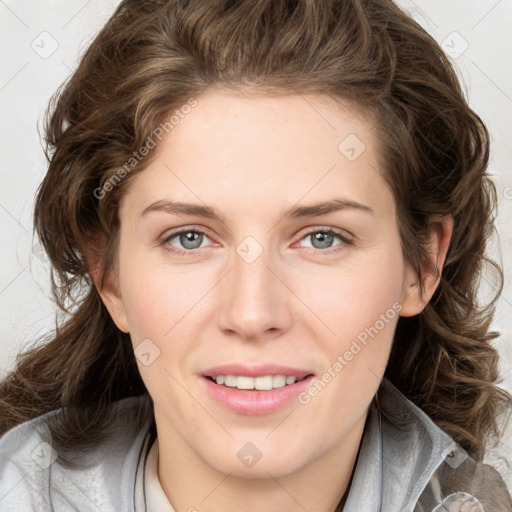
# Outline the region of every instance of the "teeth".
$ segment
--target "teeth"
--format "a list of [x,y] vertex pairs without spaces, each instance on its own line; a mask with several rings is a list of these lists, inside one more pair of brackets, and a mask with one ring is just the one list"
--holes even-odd
[[214,379],[217,384],[229,387],[235,387],[242,390],[250,390],[254,389],[259,390],[269,390],[282,387],[295,383],[298,379],[294,376],[275,375],[263,376],[254,378],[246,376],[220,375]]

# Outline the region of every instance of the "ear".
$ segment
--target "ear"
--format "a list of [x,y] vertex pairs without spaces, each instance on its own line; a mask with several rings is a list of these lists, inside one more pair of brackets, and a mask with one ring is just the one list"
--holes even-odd
[[430,240],[429,247],[430,258],[426,263],[421,270],[424,284],[423,296],[420,295],[419,277],[417,272],[408,265],[405,273],[404,286],[402,297],[402,309],[399,315],[405,317],[417,315],[423,310],[432,297],[441,279],[442,268],[444,264],[452,235],[453,232],[454,218],[450,215],[436,217],[432,220],[429,231],[429,236]]
[[115,270],[108,270],[103,277],[101,274],[101,258],[96,249],[89,246],[85,252],[86,259],[88,263],[90,276],[103,302],[116,326],[123,332],[128,333],[129,331],[126,313],[119,288],[118,279]]

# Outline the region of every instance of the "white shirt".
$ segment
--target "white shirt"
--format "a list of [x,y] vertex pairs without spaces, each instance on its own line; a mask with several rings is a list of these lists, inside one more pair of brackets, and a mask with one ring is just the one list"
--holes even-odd
[[144,473],[144,492],[146,500],[147,510],[149,512],[175,512],[175,510],[170,503],[161,486],[158,474],[158,439],[156,439],[151,448],[147,458]]

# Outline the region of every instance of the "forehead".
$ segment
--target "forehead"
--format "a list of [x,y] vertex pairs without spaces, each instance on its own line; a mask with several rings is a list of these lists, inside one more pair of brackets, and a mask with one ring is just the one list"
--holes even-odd
[[381,175],[380,156],[372,122],[357,109],[324,96],[299,94],[272,96],[250,93],[222,91],[208,91],[196,98],[197,103],[162,140],[157,149],[158,155],[145,170],[137,175],[131,185],[127,200],[139,209],[149,202],[179,196],[180,200],[224,203],[212,206],[243,209],[256,207],[260,210],[285,207],[301,201],[306,202],[341,196],[363,203],[369,203],[385,210],[393,209],[392,198]]

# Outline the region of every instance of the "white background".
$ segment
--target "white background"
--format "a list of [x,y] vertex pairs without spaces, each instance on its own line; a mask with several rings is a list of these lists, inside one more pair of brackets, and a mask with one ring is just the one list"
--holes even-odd
[[[38,130],[42,125],[43,114],[50,96],[76,66],[78,57],[110,15],[118,2],[110,0],[0,1],[0,117],[1,121],[0,184],[0,224],[2,237],[0,275],[0,378],[13,365],[15,354],[23,347],[54,326],[54,306],[49,297],[48,265],[32,235],[32,211],[35,192],[45,173],[46,165]],[[512,292],[509,274],[512,264],[512,176],[509,171],[512,164],[512,0],[402,0],[398,3],[408,11],[435,37],[452,56],[457,66],[471,105],[486,122],[492,137],[492,158],[489,171],[495,180],[499,199],[498,229],[501,246],[501,257],[496,245],[489,253],[502,262],[505,274],[505,286],[492,327],[502,333],[497,345],[502,356],[502,373],[505,387],[512,391]]]

